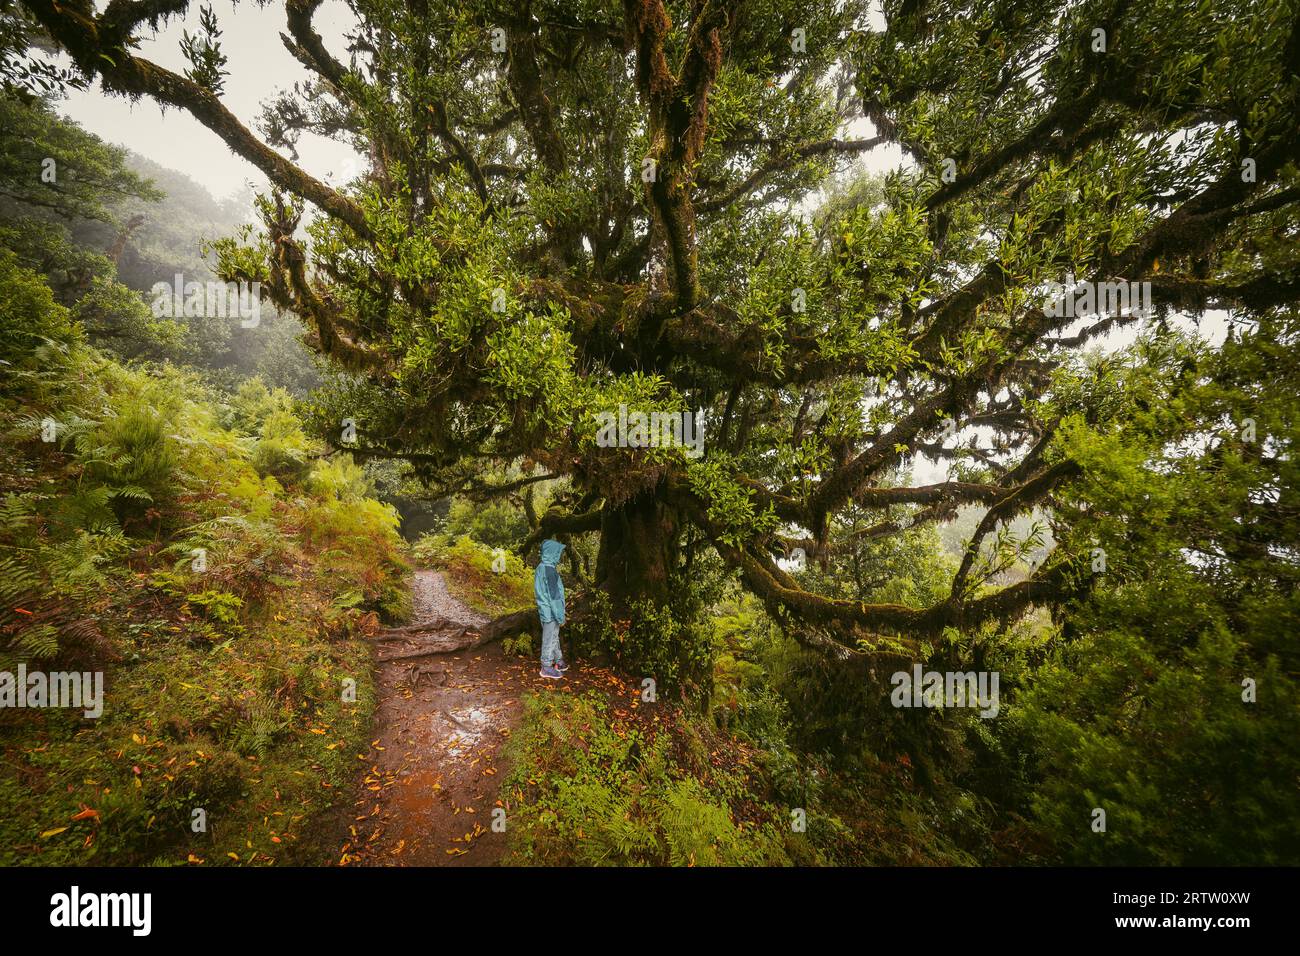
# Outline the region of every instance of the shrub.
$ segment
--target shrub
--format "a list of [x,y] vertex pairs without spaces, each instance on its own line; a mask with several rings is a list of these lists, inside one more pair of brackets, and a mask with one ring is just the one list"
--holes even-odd
[[546,865],[773,865],[790,863],[776,828],[777,813],[769,808],[758,812],[759,819],[741,819],[727,800],[750,789],[746,782],[721,775],[706,786],[673,760],[673,736],[665,732],[648,738],[640,728],[614,725],[608,705],[595,692],[580,696],[538,695],[525,698],[523,719],[508,745],[512,771],[503,784],[502,794],[510,819],[510,862]]
[[12,386],[28,381],[27,377],[14,373],[31,372],[46,368],[53,362],[64,363],[71,350],[85,340],[80,328],[73,323],[67,309],[55,302],[54,297],[43,277],[19,265],[16,256],[7,249],[0,248],[0,359],[6,366],[3,389],[8,393]]
[[309,443],[297,419],[288,411],[278,409],[271,412],[262,424],[258,439],[253,448],[252,462],[259,474],[272,476],[287,486],[297,486],[302,484],[311,469],[308,458],[310,451]]
[[706,700],[710,689],[708,680],[713,658],[713,640],[706,623],[690,618],[690,608],[657,606],[649,602],[638,602],[629,619],[615,620],[609,599],[602,590],[584,591],[573,603],[580,605],[581,613],[574,615],[569,639],[575,650],[589,656],[603,656],[625,673],[654,679],[659,692],[686,696],[693,691]]

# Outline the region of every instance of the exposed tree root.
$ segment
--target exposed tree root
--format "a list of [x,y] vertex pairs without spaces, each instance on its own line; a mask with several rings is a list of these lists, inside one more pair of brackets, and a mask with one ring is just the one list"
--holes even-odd
[[[402,653],[377,657],[379,663],[473,650],[509,635],[525,631],[535,634],[541,632],[536,612],[530,609],[510,613],[496,618],[479,627],[461,627],[446,637],[438,638],[438,645]],[[424,631],[453,630],[457,625],[444,619],[410,627],[388,629],[378,635],[378,640],[385,640]]]

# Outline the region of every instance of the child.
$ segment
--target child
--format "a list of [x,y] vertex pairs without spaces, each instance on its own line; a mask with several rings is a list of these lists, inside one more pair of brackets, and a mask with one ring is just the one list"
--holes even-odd
[[541,546],[541,560],[535,571],[535,594],[542,631],[540,676],[552,679],[560,679],[569,667],[563,659],[559,641],[559,629],[565,622],[564,586],[558,571],[558,564],[566,545],[552,539],[546,539]]

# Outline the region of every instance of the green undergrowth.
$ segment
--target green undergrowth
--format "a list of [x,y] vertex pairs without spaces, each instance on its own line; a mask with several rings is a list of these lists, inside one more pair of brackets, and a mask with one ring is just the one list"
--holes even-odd
[[511,863],[533,865],[749,866],[754,865],[972,865],[979,861],[962,846],[985,839],[984,810],[969,798],[934,794],[921,785],[908,754],[875,754],[864,747],[850,766],[804,740],[791,700],[828,690],[823,677],[808,669],[807,654],[770,624],[755,601],[723,601],[709,617],[714,662],[711,694],[681,703],[660,694],[654,702],[640,700],[638,684],[607,672],[606,688],[581,694],[545,693],[527,696],[520,726],[512,733],[507,754],[511,769],[498,794],[506,811]]
[[36,277],[5,263],[11,311],[0,339],[9,374],[0,395],[6,452],[0,466],[0,671],[84,671],[104,674],[103,715],[88,719],[79,708],[0,709],[0,865],[127,865],[326,863],[336,850],[318,823],[323,811],[348,799],[375,702],[365,633],[409,614],[406,561],[393,510],[373,499],[363,471],[346,457],[329,457],[301,432],[290,397],[250,380],[234,395],[207,388],[195,375],[169,367],[127,367],[85,346],[80,333]]
[[[540,694],[526,697],[522,720],[507,744],[511,769],[502,787],[510,849],[507,862],[525,865],[783,865],[816,858],[816,850],[804,835],[790,831],[783,810],[756,798],[758,779],[749,753],[732,742],[708,734],[673,707],[648,704],[636,709],[593,691],[582,695]],[[637,709],[657,712],[650,720]]]

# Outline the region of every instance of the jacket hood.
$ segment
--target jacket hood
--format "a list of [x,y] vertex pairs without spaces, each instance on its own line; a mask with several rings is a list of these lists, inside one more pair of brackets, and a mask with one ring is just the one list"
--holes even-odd
[[558,541],[551,539],[546,539],[541,546],[541,559],[542,563],[553,566],[557,565],[566,546]]

